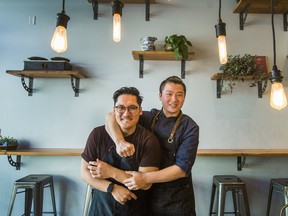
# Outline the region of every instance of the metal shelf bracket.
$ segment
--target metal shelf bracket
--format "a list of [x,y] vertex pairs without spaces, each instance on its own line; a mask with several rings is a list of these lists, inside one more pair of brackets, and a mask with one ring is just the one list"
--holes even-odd
[[248,13],[248,10],[251,4],[250,2],[249,4],[247,4],[239,14],[240,28],[240,30],[243,30],[244,29],[244,25],[246,21]]
[[246,156],[237,156],[237,169],[238,171],[242,171],[242,168],[245,167],[246,163]]
[[27,78],[29,78],[29,82],[28,87],[25,82],[25,78],[22,74],[21,76],[21,81],[22,85],[27,92],[28,92],[28,96],[32,96],[33,94],[33,78],[29,77]]
[[79,97],[79,92],[80,92],[79,88],[80,84],[80,79],[76,77],[71,75],[71,85],[73,90],[75,94],[74,96],[77,97]]
[[287,15],[288,13],[287,12],[283,14],[283,25],[284,31],[287,31],[288,22],[287,19]]
[[9,162],[11,166],[16,167],[16,170],[20,170],[21,162],[21,155],[17,155],[16,158],[16,162],[14,161],[11,155],[7,155],[8,162]]
[[96,20],[98,20],[98,1],[96,0],[92,0],[93,15],[93,19]]

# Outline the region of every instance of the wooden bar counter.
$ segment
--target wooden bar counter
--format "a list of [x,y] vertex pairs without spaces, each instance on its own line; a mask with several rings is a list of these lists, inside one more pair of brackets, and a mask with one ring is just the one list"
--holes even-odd
[[[273,157],[284,156],[288,156],[288,149],[198,149],[197,156],[212,157],[237,157],[237,168],[240,172],[245,165],[247,156],[261,157],[268,156]],[[80,156],[83,150],[82,148],[22,148],[24,149],[18,148],[20,149],[14,150],[0,151],[0,155],[7,155],[9,163],[13,166],[18,170],[20,169],[21,161],[21,156],[76,156]],[[16,163],[12,158],[12,156],[16,156]]]

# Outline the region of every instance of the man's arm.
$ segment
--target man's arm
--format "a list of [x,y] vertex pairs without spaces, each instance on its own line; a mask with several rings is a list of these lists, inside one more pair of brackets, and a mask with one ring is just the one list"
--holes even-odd
[[[132,177],[128,173],[120,169],[113,167],[110,165],[98,159],[96,161],[90,162],[89,161],[88,169],[90,170],[90,174],[95,178],[99,178],[103,179],[112,178],[121,183],[126,179]],[[139,167],[139,170],[137,171],[145,173],[146,172],[150,172],[158,170],[158,167]],[[153,184],[147,183],[149,184],[144,184],[140,187],[138,189],[148,190],[152,185]]]
[[185,172],[179,167],[177,165],[173,165],[168,167],[161,170],[150,172],[143,173],[131,171],[130,171],[125,172],[133,176],[133,177],[130,178],[123,181],[123,184],[131,190],[136,190],[146,185],[151,185],[154,183],[160,183],[172,181],[186,176]]
[[116,150],[118,154],[122,157],[126,157],[131,156],[133,155],[135,151],[134,144],[132,144],[128,142],[126,142],[124,138],[120,128],[116,121],[114,114],[114,113],[111,112],[107,114],[105,120],[105,128],[107,132],[112,139],[116,145]]
[[[107,189],[109,185],[111,182],[105,179],[93,178],[91,174],[90,175],[90,171],[88,168],[89,164],[83,159],[81,160],[80,173],[82,180],[96,189],[101,191],[103,192],[107,192]],[[134,199],[136,200],[137,198],[135,194],[130,191],[126,188],[119,185],[115,184],[111,194],[114,198],[117,201],[123,205],[129,200]]]

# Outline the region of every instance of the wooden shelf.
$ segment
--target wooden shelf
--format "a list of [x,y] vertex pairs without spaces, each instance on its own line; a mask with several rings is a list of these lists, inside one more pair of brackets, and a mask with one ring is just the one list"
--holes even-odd
[[[247,6],[248,7],[247,11],[248,13],[267,14],[271,14],[271,0],[239,0],[236,7],[233,12],[234,13],[240,13],[246,10]],[[288,0],[277,0],[275,1],[274,12],[276,14],[283,14],[287,12],[288,10]]]
[[[179,56],[179,59],[176,59],[173,51],[132,51],[132,53],[134,60],[139,60],[141,55],[142,55],[144,60],[160,60],[177,61],[181,61],[183,57]],[[194,54],[194,52],[189,52],[188,55],[188,59],[187,57],[186,61],[191,61]]]
[[[75,94],[75,97],[78,97],[80,92],[79,88],[80,84],[80,78],[88,78],[88,76],[84,73],[80,71],[66,70],[7,70],[6,73],[16,76],[21,77],[21,82],[24,88],[28,93],[28,97],[33,95],[33,79],[36,78],[70,78],[71,82],[72,88]],[[25,82],[25,77],[29,79],[29,83],[27,86]]]
[[[271,14],[271,0],[237,0],[237,5],[233,12],[234,13],[239,13],[240,26],[240,30],[244,30],[244,24],[246,20],[248,13],[261,14]],[[288,22],[287,20],[288,4],[288,0],[276,0],[275,2],[274,9],[274,13],[277,14],[283,14],[283,21],[284,31],[287,31]]]
[[20,77],[22,76],[34,78],[71,78],[71,76],[73,76],[79,78],[89,78],[83,72],[77,71],[67,70],[69,71],[63,70],[22,70],[7,70],[6,72],[9,74]]
[[[224,77],[224,73],[215,73],[211,78],[211,80],[215,80],[217,81],[216,86],[216,94],[217,98],[221,98],[222,86],[222,81],[225,80],[229,80],[222,77]],[[262,80],[257,83],[258,94],[258,98],[262,98],[262,95],[266,88],[267,82],[267,80],[269,76],[269,74],[265,74],[264,76],[263,74]],[[238,79],[241,80],[254,80],[254,77],[252,76],[239,76]],[[265,80],[265,82],[264,89],[262,86],[263,80]]]
[[[145,4],[145,20],[148,21],[150,20],[150,4],[154,4],[157,2],[154,0],[147,0],[149,1],[143,0],[121,0],[121,1],[124,5],[127,4]],[[104,3],[111,4],[112,0],[88,0],[88,2],[92,4],[92,7],[94,15],[94,20],[97,20],[98,18],[98,4],[100,3]]]
[[139,60],[139,78],[143,78],[144,62],[144,60],[153,60],[160,61],[158,60],[171,61],[181,61],[181,78],[184,79],[185,79],[185,69],[186,61],[191,61],[194,54],[194,52],[189,52],[188,54],[188,58],[185,60],[184,61],[180,55],[178,59],[175,58],[174,53],[175,52],[167,51],[132,51],[132,53],[134,60]]
[[[124,4],[145,4],[145,0],[122,0],[120,1]],[[111,4],[111,1],[113,0],[98,0],[98,3],[107,3]],[[150,0],[150,4],[154,4],[157,2],[154,0]],[[92,0],[88,0],[89,3],[92,3]]]

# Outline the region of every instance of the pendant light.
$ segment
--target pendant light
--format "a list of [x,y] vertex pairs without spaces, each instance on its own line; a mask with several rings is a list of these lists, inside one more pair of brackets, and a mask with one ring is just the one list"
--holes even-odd
[[63,0],[62,8],[62,12],[57,14],[57,20],[56,29],[53,36],[51,43],[51,47],[55,52],[60,53],[61,53],[66,51],[68,46],[67,41],[67,24],[70,19],[70,17],[69,16],[65,14],[65,0]]
[[124,5],[121,1],[117,0],[115,0],[111,2],[112,7],[113,25],[113,41],[116,42],[120,42],[121,38],[121,23],[122,9],[124,6]]
[[216,32],[216,36],[218,39],[218,48],[220,64],[226,64],[227,62],[227,56],[226,39],[226,24],[222,22],[221,15],[221,0],[219,0],[219,6],[218,23],[219,24],[215,25]]
[[281,71],[277,69],[276,62],[276,45],[275,38],[274,19],[274,0],[271,0],[271,20],[272,26],[273,46],[273,56],[274,54],[273,61],[273,65],[271,73],[270,71],[270,76],[269,78],[272,84],[271,88],[270,103],[271,107],[275,109],[280,110],[286,107],[287,105],[287,100],[284,89],[282,84],[282,80],[283,78],[281,75]]

